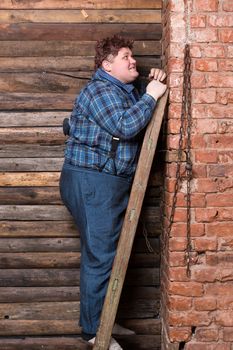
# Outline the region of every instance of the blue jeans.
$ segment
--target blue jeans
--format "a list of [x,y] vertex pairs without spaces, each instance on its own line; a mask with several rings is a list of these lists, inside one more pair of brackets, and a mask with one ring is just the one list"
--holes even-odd
[[60,186],[61,198],[73,217],[80,233],[81,243],[80,289],[80,325],[84,333],[95,335],[99,324],[101,312],[103,305],[118,240],[124,217],[126,207],[127,207],[131,183],[128,179],[96,171],[78,167],[64,163],[60,180]]

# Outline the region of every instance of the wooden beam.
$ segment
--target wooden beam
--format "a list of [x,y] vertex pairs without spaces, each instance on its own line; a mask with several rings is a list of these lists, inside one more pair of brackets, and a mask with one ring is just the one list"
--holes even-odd
[[0,23],[71,23],[161,23],[161,10],[147,10],[143,9],[139,11],[137,10],[126,9],[104,10],[105,9],[97,10],[89,9],[84,11],[80,10],[70,10],[66,9],[56,10],[21,10],[7,10],[0,12]]
[[98,40],[107,36],[106,35],[110,36],[118,33],[126,37],[130,37],[135,40],[161,40],[162,31],[161,24],[147,24],[143,23],[139,24],[126,23],[103,23],[91,24],[83,23],[85,24],[65,23],[60,24],[58,23],[43,23],[45,24],[38,23],[17,23],[15,24],[0,24],[0,40],[41,40],[70,40],[71,36],[75,40],[82,40],[83,37],[86,41],[94,40]]
[[94,0],[90,1],[86,0],[33,0],[15,1],[9,0],[1,0],[0,5],[0,9],[128,9],[161,9],[162,5],[162,0],[126,0],[109,1],[103,0]]
[[[35,57],[52,56],[56,57],[61,56],[95,56],[95,41],[72,41],[68,40],[64,41],[60,40],[54,41],[29,41],[13,41],[2,41],[0,47],[0,57],[30,57],[37,56]],[[135,41],[133,51],[134,55],[141,56],[148,56],[161,55],[161,44],[159,41],[151,40],[148,41],[144,40],[142,41]],[[82,72],[78,73],[81,74]]]

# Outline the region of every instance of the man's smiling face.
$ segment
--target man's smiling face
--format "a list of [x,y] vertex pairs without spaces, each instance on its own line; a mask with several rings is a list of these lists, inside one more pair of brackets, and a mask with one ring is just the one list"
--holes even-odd
[[132,82],[138,77],[139,73],[137,72],[136,65],[136,61],[133,57],[132,55],[132,51],[128,48],[121,48],[118,52],[117,56],[114,56],[110,55],[103,63],[103,68],[112,76],[124,83],[130,83]]

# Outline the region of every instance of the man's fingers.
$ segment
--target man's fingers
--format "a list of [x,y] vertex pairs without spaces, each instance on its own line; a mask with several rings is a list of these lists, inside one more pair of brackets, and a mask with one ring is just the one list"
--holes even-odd
[[152,68],[149,75],[149,78],[152,79],[160,81],[162,81],[166,78],[166,74],[163,70],[155,68]]

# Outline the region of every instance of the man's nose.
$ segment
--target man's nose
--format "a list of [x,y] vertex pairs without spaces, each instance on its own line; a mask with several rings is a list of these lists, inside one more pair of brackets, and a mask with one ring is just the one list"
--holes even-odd
[[130,57],[130,62],[135,64],[136,62],[136,60],[132,57]]

